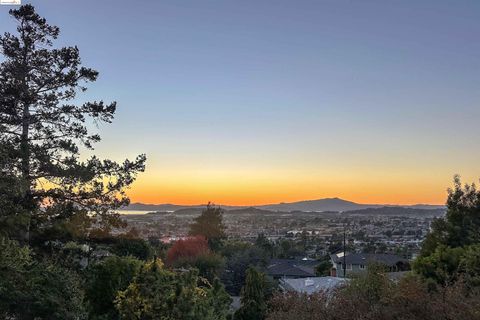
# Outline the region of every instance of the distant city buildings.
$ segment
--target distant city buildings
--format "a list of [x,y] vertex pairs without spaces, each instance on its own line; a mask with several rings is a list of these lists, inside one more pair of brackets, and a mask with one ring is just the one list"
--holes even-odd
[[[256,211],[244,210],[233,214],[228,211],[224,214],[224,220],[229,238],[253,242],[261,232],[266,238],[273,242],[277,243],[285,239],[303,241],[305,245],[305,255],[310,258],[317,259],[343,250],[341,245],[343,233],[343,226],[346,221],[347,251],[354,253],[386,253],[395,254],[404,258],[411,259],[418,254],[422,242],[428,231],[433,218],[438,215],[438,211],[424,210],[423,214],[408,214],[400,215],[382,214],[381,210],[374,215],[341,213],[333,212],[322,213],[314,212],[282,212],[264,211],[260,214]],[[193,220],[202,210],[197,211],[167,212],[154,213],[141,215],[123,215],[130,225],[135,227],[144,239],[155,238],[167,243],[188,236],[188,227]]]

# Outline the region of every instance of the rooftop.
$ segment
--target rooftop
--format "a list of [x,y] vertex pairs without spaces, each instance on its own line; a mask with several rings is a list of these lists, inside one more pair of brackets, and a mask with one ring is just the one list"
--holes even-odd
[[317,264],[318,266],[318,261],[312,260],[283,259],[272,259],[267,267],[267,273],[274,277],[314,277],[315,273],[314,269]]
[[301,293],[305,293],[310,294],[323,291],[326,292],[330,291],[346,283],[348,279],[326,276],[328,277],[316,277],[296,279],[281,279],[280,284],[284,290],[290,290],[295,291]]
[[[399,263],[408,263],[408,260],[396,255],[390,254],[376,254],[354,253],[347,253],[345,257],[346,264],[365,265],[369,263],[380,263],[384,264],[388,266],[393,266]],[[336,263],[343,263],[343,251],[342,253],[336,254],[331,255],[332,260]]]

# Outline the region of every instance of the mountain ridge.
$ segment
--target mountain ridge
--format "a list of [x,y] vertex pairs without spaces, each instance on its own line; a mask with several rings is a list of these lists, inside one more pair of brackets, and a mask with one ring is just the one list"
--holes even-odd
[[[352,211],[370,208],[393,207],[399,207],[417,209],[425,209],[430,210],[439,209],[443,209],[446,207],[442,205],[419,204],[411,205],[368,204],[361,204],[335,197],[333,198],[326,198],[311,200],[305,200],[293,202],[283,202],[275,204],[257,205],[234,206],[230,205],[217,205],[226,210],[230,210],[252,208],[274,211],[284,211],[288,212],[295,211],[316,212],[333,211]],[[137,202],[121,209],[124,210],[151,211],[173,211],[192,208],[204,208],[207,204],[191,205],[161,204],[146,204]]]

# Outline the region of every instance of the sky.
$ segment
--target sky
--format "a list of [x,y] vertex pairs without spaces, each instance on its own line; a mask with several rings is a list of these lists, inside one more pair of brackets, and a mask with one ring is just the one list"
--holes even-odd
[[[120,161],[146,152],[148,166],[128,192],[133,202],[195,204],[211,201],[219,204],[248,205],[337,197],[361,203],[404,204],[426,203],[443,204],[454,174],[460,174],[464,182],[478,182],[480,174],[480,2],[476,0],[366,0],[362,1],[324,0],[145,0],[141,1],[107,0],[95,1],[33,0],[36,10],[51,23],[61,27],[61,36],[56,45],[78,45],[84,65],[98,69],[100,76],[79,99],[118,101],[118,110],[114,123],[93,128],[103,139],[96,147],[95,155]],[[10,31],[16,26],[8,14],[9,6],[0,6],[0,32]]]

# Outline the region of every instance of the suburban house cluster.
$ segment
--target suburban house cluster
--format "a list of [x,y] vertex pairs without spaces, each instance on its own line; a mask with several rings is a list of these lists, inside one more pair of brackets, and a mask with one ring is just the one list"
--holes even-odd
[[294,291],[302,293],[310,294],[321,291],[328,292],[346,283],[351,278],[364,272],[375,263],[384,266],[387,270],[387,274],[390,279],[395,280],[401,277],[411,268],[408,260],[393,254],[383,254],[345,253],[341,252],[330,256],[332,267],[330,271],[330,276],[317,277],[315,272],[315,268],[319,263],[318,261],[309,259],[272,259],[267,267],[267,274],[278,281],[281,289],[285,291]]

